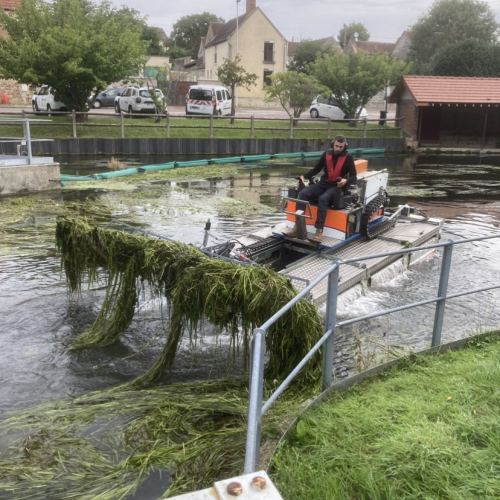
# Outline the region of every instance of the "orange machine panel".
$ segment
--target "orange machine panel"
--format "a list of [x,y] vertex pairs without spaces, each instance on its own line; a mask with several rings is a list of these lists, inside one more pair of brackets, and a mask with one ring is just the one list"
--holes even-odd
[[[340,211],[332,209],[328,209],[327,214],[325,221],[325,227],[328,227],[344,232],[346,231],[347,223],[347,213]],[[317,206],[311,206],[311,211],[312,219],[305,219],[306,225],[310,226],[315,224],[317,216]],[[296,203],[294,202],[288,201],[287,208],[287,212],[296,212]],[[287,219],[295,223],[295,216],[293,215],[287,214]],[[305,215],[309,215],[307,207],[305,209]]]
[[361,159],[359,160],[355,160],[354,162],[357,174],[359,174],[366,171],[368,166],[368,161],[366,160]]

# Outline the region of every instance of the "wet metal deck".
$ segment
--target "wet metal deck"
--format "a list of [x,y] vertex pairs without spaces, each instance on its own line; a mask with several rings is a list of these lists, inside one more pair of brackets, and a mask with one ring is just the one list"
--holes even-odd
[[[337,250],[329,250],[316,253],[305,258],[289,266],[279,273],[288,278],[298,290],[305,288],[308,284],[319,276],[331,266],[334,260],[338,260],[399,250],[410,246],[414,247],[422,245],[436,237],[440,230],[440,225],[422,222],[398,222],[395,227],[387,231],[380,236],[372,240],[361,238],[351,242]],[[360,267],[347,264],[341,265],[340,272],[339,293],[343,292],[355,285],[367,280],[374,274],[400,258],[400,256],[387,256],[360,262]],[[326,301],[327,285],[327,279],[325,279],[312,290],[312,298],[314,303],[318,305]]]

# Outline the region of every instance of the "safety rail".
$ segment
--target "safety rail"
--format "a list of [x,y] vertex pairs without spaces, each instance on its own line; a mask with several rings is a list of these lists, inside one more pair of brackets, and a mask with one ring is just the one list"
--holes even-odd
[[49,120],[32,119],[22,118],[2,118],[1,114],[2,115],[8,113],[0,113],[0,124],[15,124],[19,123],[22,124],[23,128],[24,137],[20,138],[15,137],[3,138],[0,139],[1,143],[11,142],[20,143],[26,142],[27,153],[28,161],[28,165],[31,165],[33,162],[32,147],[32,142],[51,141],[53,139],[32,139],[30,131],[30,123],[42,122],[46,123],[51,121]]
[[[324,345],[322,371],[322,392],[331,385],[333,378],[333,366],[335,331],[339,327],[432,303],[437,303],[434,319],[431,347],[440,346],[441,336],[446,300],[484,291],[500,288],[500,284],[447,295],[452,254],[454,245],[499,238],[500,234],[489,236],[444,242],[381,253],[339,260],[333,263],[331,267],[309,285],[259,328],[254,329],[251,344],[251,351],[247,435],[244,470],[246,474],[258,470],[261,432],[261,423],[262,417],[314,354]],[[389,256],[402,255],[419,251],[432,250],[443,247],[443,252],[437,297],[378,312],[336,323],[336,316],[339,274],[340,265]],[[301,299],[307,297],[310,291],[325,278],[328,278],[328,288],[326,305],[325,332],[323,336],[269,398],[262,406],[265,341],[266,331]]]
[[[172,129],[208,129],[210,138],[213,138],[214,130],[228,130],[227,126],[218,126],[213,123],[226,120],[250,122],[250,127],[233,127],[229,130],[249,130],[250,138],[254,138],[255,131],[263,130],[274,131],[279,130],[289,132],[289,138],[293,140],[294,132],[299,122],[308,123],[326,123],[326,139],[332,139],[332,133],[356,130],[351,126],[347,128],[332,128],[332,122],[359,123],[363,125],[362,136],[367,139],[368,131],[388,130],[387,123],[394,122],[393,130],[399,130],[399,138],[403,138],[404,117],[394,118],[372,119],[365,118],[334,120],[327,118],[255,118],[253,115],[249,117],[219,116],[210,115],[174,116],[167,113],[162,114],[128,113],[121,111],[119,115],[109,115],[98,112],[54,111],[28,111],[22,110],[21,114],[23,118],[27,115],[71,116],[71,123],[63,123],[59,122],[48,125],[53,126],[73,126],[73,137],[77,139],[77,127],[121,127],[121,137],[125,139],[125,128],[160,128],[166,130],[166,138],[170,138]],[[120,124],[106,123],[88,123],[76,121],[78,116],[98,116],[102,118],[120,117]],[[156,122],[166,119],[166,125],[148,125],[126,124],[125,117],[145,117],[154,118]],[[172,125],[170,121],[173,118],[178,119],[205,118],[209,119],[207,125]],[[255,127],[255,120],[260,121],[286,122],[290,125],[285,128],[267,127]],[[300,131],[325,131],[325,126],[315,128],[301,128]],[[368,128],[368,124],[372,122],[384,123],[380,128]],[[19,115],[19,112],[7,112],[4,114]]]

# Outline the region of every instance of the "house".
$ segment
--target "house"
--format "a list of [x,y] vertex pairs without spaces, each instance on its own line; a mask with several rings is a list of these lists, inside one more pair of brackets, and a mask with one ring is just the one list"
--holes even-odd
[[396,117],[404,119],[403,127],[415,147],[422,145],[433,145],[463,147],[470,144],[485,146],[495,147],[495,143],[500,135],[500,78],[480,78],[425,76],[403,76],[390,95],[389,102],[397,104]]
[[[9,104],[31,104],[31,91],[28,85],[24,84],[20,84],[16,81],[11,79],[2,79],[0,74],[0,95],[5,94],[8,96]],[[20,3],[20,0],[0,0],[0,7],[9,14],[13,13]],[[5,38],[8,34],[0,28],[0,36]]]
[[248,90],[238,87],[236,96],[238,105],[248,107],[270,106],[264,100],[265,95],[264,84],[272,74],[286,71],[287,55],[287,42],[285,38],[257,5],[255,0],[246,0],[246,9],[245,13],[225,23],[210,23],[203,48],[205,68],[205,81],[217,82],[217,70],[225,59],[233,60],[238,53],[241,58],[241,64],[247,72],[257,74],[258,78],[257,85]]

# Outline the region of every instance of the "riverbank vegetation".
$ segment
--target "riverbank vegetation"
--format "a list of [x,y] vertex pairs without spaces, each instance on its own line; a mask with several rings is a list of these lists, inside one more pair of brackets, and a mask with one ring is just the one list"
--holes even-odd
[[[112,115],[103,115],[99,117],[89,117],[88,124],[77,124],[77,136],[81,138],[98,138],[102,139],[121,138],[120,118]],[[67,139],[73,138],[72,116],[53,116],[48,117],[44,116],[37,116],[33,118],[51,120],[47,123],[30,123],[31,138]],[[167,138],[166,118],[162,119],[161,124],[156,124],[153,118],[145,117],[125,117],[124,122],[125,126],[125,138]],[[198,118],[170,117],[170,138],[210,138],[209,118]],[[251,137],[251,119],[237,119],[232,126],[229,119],[213,119],[213,137],[219,139],[236,139],[243,138],[247,139]],[[268,139],[272,138],[285,139],[290,138],[290,122],[286,120],[256,120],[254,122],[254,138],[261,139]],[[325,139],[327,135],[327,121],[314,122],[302,121],[294,126],[293,137],[297,139]],[[367,138],[399,138],[399,130],[395,129],[392,123],[383,128],[373,123],[367,123]],[[363,138],[363,128],[362,123],[355,128],[347,126],[347,122],[331,122],[331,138],[342,131],[349,138]],[[0,135],[7,137],[23,137],[22,125],[9,125],[1,124],[0,129]]]
[[476,498],[491,499],[500,498],[498,415],[500,411],[498,361],[500,354],[499,337],[497,333],[486,337],[471,340],[465,349],[440,355],[413,356],[401,360],[397,366],[345,391],[331,394],[328,400],[313,410],[302,415],[290,439],[281,446],[273,461],[273,477],[283,497],[288,500],[311,499],[426,499]]

